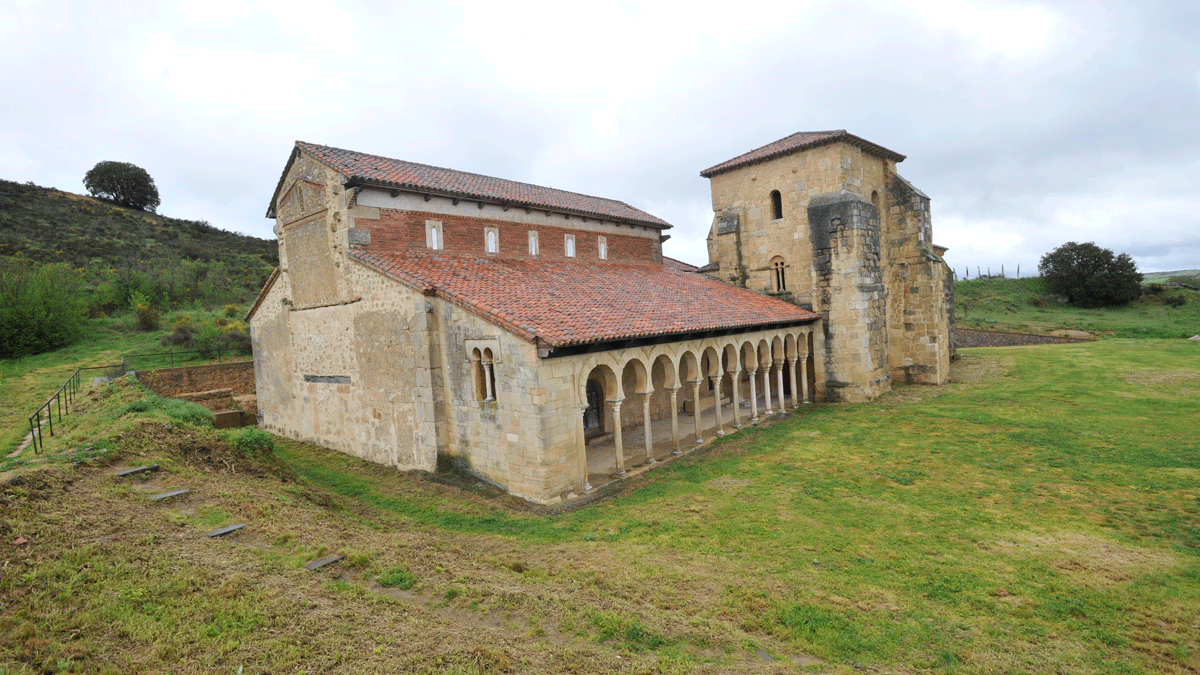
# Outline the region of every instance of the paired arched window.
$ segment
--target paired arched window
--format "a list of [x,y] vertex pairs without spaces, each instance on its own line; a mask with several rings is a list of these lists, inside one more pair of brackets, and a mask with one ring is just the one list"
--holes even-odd
[[787,291],[785,269],[786,265],[782,257],[778,256],[771,259],[771,266],[774,284],[774,291],[780,293]]
[[496,400],[495,374],[492,349],[473,349],[472,354],[472,363],[474,391],[476,400],[488,402]]
[[770,194],[772,214],[772,219],[777,220],[783,218],[782,195],[778,190],[773,190]]

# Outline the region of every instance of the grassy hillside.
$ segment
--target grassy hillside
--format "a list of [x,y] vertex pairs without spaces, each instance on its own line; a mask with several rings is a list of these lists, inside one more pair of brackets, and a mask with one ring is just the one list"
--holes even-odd
[[[0,474],[0,530],[7,554],[0,582],[0,672],[123,672],[706,673],[859,672],[1034,673],[1192,673],[1200,667],[1200,455],[1191,421],[1200,413],[1195,342],[1115,339],[1084,344],[966,351],[945,388],[901,387],[872,404],[811,407],[772,427],[747,429],[633,480],[613,499],[567,514],[537,515],[504,507],[502,502],[312,446],[280,440],[272,456],[240,455],[217,432],[180,422],[125,380],[88,390],[82,410],[47,447],[47,463],[22,465],[17,485]],[[163,470],[142,478],[116,479],[117,469],[153,462]],[[342,563],[311,573],[302,564],[332,552],[348,555]],[[203,536],[213,528],[244,521],[246,529],[218,540]],[[172,502],[151,502],[148,496],[181,487],[192,491]]]
[[[984,279],[955,282],[956,318],[959,326],[1001,330],[1012,330],[1028,332],[1047,332],[1060,329],[1082,330],[1106,337],[1143,338],[1181,338],[1200,334],[1200,292],[1183,289],[1166,289],[1161,295],[1148,295],[1124,307],[1092,309],[1079,308],[1058,302],[1040,278]],[[1173,296],[1187,301],[1181,307],[1173,308],[1165,301]]]
[[135,288],[164,308],[185,306],[194,301],[214,304],[224,302],[246,302],[253,298],[278,260],[276,242],[224,231],[201,221],[181,220],[121,207],[101,200],[33,185],[0,180],[0,255],[38,263],[65,263],[79,270],[102,297],[94,298],[93,310],[108,305],[109,311],[127,299],[130,288]]

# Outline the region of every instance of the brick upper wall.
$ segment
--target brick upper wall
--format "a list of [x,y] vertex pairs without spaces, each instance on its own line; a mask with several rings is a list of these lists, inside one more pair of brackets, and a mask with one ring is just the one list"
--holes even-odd
[[608,251],[607,261],[630,264],[662,264],[658,242],[647,237],[594,232],[550,225],[539,225],[421,212],[381,209],[378,220],[356,218],[355,227],[370,230],[370,244],[361,249],[376,252],[426,251],[426,220],[441,221],[445,252],[486,256],[485,228],[497,228],[499,236],[499,257],[529,258],[528,231],[538,231],[540,259],[565,259],[565,234],[573,234],[575,238],[576,260],[598,263],[598,237],[605,237]]

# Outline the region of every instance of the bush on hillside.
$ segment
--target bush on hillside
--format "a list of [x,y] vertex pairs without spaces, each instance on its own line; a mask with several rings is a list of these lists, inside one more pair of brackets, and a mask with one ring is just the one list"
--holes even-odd
[[1117,256],[1110,250],[1099,247],[1090,242],[1081,244],[1069,242],[1042,257],[1039,266],[1039,273],[1052,291],[1066,296],[1069,302],[1081,307],[1095,307],[1127,304],[1140,296],[1143,275],[1137,271],[1136,264],[1128,254],[1123,253]]
[[159,194],[152,178],[144,169],[127,162],[103,161],[98,163],[86,173],[83,182],[89,193],[96,197],[110,200],[120,205],[151,212],[155,211],[160,204]]
[[84,283],[79,273],[65,264],[54,264],[31,268],[27,262],[9,258],[0,259],[0,358],[8,358],[54,350],[69,345],[83,336],[87,322],[87,302],[82,293]]

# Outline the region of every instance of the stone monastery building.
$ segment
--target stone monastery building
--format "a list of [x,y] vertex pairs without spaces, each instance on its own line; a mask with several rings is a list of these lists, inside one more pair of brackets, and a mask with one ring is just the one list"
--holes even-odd
[[661,255],[668,222],[618,201],[297,141],[268,208],[280,243],[280,262],[248,315],[254,351],[260,426],[275,433],[310,441],[396,468],[430,470],[452,464],[533,502],[552,503],[577,496],[633,466],[653,463],[726,431],[815,400],[867,400],[887,390],[892,379],[937,384],[947,380],[952,299],[948,270],[931,240],[928,198],[894,172],[903,156],[842,131],[796,134],[701,172],[711,179],[715,219],[709,238],[710,263],[699,269]]

